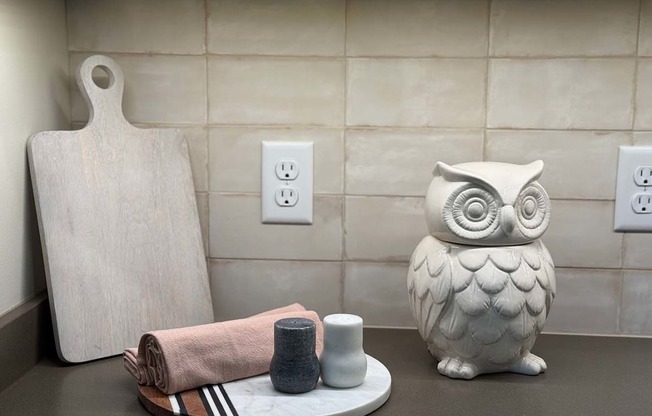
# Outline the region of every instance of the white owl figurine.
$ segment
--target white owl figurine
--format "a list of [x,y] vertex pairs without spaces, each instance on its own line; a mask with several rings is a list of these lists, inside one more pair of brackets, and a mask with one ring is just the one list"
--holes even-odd
[[441,374],[454,378],[472,379],[480,373],[511,372],[534,375],[546,370],[546,362],[530,351],[546,320],[556,291],[554,267],[550,254],[540,239],[549,224],[551,209],[549,197],[538,181],[543,169],[543,161],[538,161],[525,165],[491,162],[471,162],[451,166],[438,162],[426,198],[426,220],[430,234],[419,243],[412,256],[407,277],[410,305],[420,333],[432,355],[439,361],[437,368]]

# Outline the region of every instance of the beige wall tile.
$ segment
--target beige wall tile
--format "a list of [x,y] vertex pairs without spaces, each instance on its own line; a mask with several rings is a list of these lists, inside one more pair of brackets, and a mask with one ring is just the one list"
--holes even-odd
[[652,303],[652,271],[624,271],[622,294],[622,301],[620,317],[620,331],[625,334],[642,335],[652,335],[652,310],[650,306]]
[[[124,71],[125,85],[123,101],[123,109],[126,119],[133,123],[202,124],[206,122],[206,105],[205,58],[188,56],[124,56],[110,55]],[[79,91],[75,79],[71,76],[72,121],[88,121],[87,107]],[[89,54],[72,53],[70,57],[71,68],[76,68]]]
[[633,135],[633,144],[636,146],[652,146],[652,132],[634,132]]
[[318,196],[313,199],[313,225],[261,224],[261,204],[259,195],[224,194],[210,194],[210,249],[211,257],[224,258],[264,259],[313,260],[340,260],[342,256],[342,197]]
[[594,56],[633,55],[636,50],[639,1],[635,0],[614,1],[608,0],[554,0],[542,1],[496,0],[492,2],[491,31],[491,54],[501,56]]
[[652,253],[651,249],[652,245],[652,234],[646,233],[624,233],[624,268],[641,269],[652,269]]
[[630,129],[632,120],[632,89],[635,63],[633,59],[586,60],[582,59],[548,60],[519,60],[502,59],[490,61],[490,74],[487,123],[489,127],[560,129]]
[[634,126],[635,129],[652,129],[652,59],[641,59],[638,64],[636,98],[636,110]]
[[322,318],[329,314],[340,312],[342,275],[341,262],[274,261],[210,260],[211,290],[216,321],[241,318],[294,303],[300,303],[307,309],[316,311]]
[[616,334],[618,322],[618,311],[620,302],[621,284],[621,271],[614,271],[582,269],[570,269],[556,268],[557,295],[554,301],[543,332],[565,332],[585,334]]
[[261,141],[314,141],[314,193],[323,193],[338,194],[342,192],[343,184],[343,133],[341,129],[320,128],[316,129],[292,128],[221,127],[210,128],[210,177],[211,191],[234,192],[261,192]]
[[209,254],[208,241],[209,243],[209,214],[208,193],[196,193],[196,200],[201,231],[205,254],[207,258]]
[[638,52],[639,56],[652,56],[652,0],[642,0],[641,2],[639,38],[639,43]]
[[208,49],[210,53],[227,54],[292,55],[329,56],[342,56],[344,52],[345,14],[345,0],[276,0],[268,1],[208,0],[209,15],[208,20]]
[[365,326],[407,327],[416,327],[409,307],[406,280],[408,263],[368,263],[346,262],[344,276],[344,312],[358,315],[363,318]]
[[486,61],[478,59],[350,59],[348,63],[347,116],[347,125],[358,126],[475,127],[482,127],[484,119],[484,98]]
[[207,139],[208,133],[206,127],[179,127],[187,140],[195,190],[199,192],[204,192],[208,190],[208,146]]
[[348,2],[347,17],[347,53],[351,56],[429,56],[472,57],[485,56],[487,44],[488,0],[467,0],[463,1],[447,0],[404,0],[400,1],[388,0],[352,0]]
[[412,252],[422,238],[428,234],[425,218],[423,198],[371,197],[345,197],[345,258],[358,260],[409,261]]
[[285,58],[210,58],[208,62],[209,76],[209,119],[211,123],[232,124],[296,124],[341,126],[343,122],[344,104],[344,60],[308,60]]
[[630,133],[620,132],[556,131],[488,131],[486,142],[486,160],[523,164],[539,159],[545,161],[545,169],[540,180],[551,198],[568,199],[615,199],[615,176],[618,158],[618,146],[623,145],[630,145]]
[[372,130],[368,129],[356,130],[349,129],[346,134],[346,190],[347,194],[373,195],[424,196],[432,177],[432,172],[437,160],[452,164],[483,159],[483,133],[479,131],[405,130]]
[[[208,173],[207,128],[202,126],[177,126],[154,124],[133,123],[135,126],[146,129],[151,128],[168,128],[181,130],[188,144],[189,156],[192,171],[194,186],[196,192],[204,192],[208,191]],[[85,123],[73,123],[73,129],[80,129],[84,127]]]
[[169,53],[200,54],[204,51],[205,8],[203,0],[140,0],[136,1],[128,0],[94,1],[82,0],[66,0],[68,35],[68,49],[75,51]]
[[613,221],[614,205],[613,201],[580,201],[552,200],[552,213],[550,225],[543,239],[552,256],[554,262],[557,267],[617,268],[622,267],[622,254],[623,234],[613,232]]

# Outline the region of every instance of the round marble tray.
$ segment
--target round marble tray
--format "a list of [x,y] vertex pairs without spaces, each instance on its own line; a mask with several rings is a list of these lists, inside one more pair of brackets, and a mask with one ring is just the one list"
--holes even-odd
[[280,393],[273,388],[268,374],[218,385],[206,386],[168,396],[154,387],[139,386],[139,399],[149,412],[157,416],[179,415],[196,416],[202,415],[229,416],[251,416],[255,415],[276,416],[365,416],[382,406],[391,394],[391,376],[385,365],[367,354],[368,371],[364,383],[358,387],[347,389],[338,389],[325,386],[320,380],[316,389],[310,392],[296,395]]

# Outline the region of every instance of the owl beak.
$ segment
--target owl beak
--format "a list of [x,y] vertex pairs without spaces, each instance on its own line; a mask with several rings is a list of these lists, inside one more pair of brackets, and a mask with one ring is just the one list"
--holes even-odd
[[501,218],[500,219],[500,225],[502,230],[505,235],[510,236],[515,226],[515,221],[516,221],[514,208],[510,205],[507,205],[501,208],[500,214]]

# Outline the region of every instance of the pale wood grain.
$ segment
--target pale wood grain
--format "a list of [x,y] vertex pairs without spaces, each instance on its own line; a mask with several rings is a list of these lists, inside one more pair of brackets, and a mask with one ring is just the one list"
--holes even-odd
[[[140,129],[129,124],[122,114],[121,104],[124,81],[122,71],[114,61],[104,56],[91,56],[77,70],[77,82],[89,105],[90,121],[83,130],[42,132],[31,137],[28,143],[28,153],[45,262],[48,288],[58,353],[66,362],[81,362],[121,353],[124,348],[136,345],[144,331],[212,322],[213,316],[207,272],[186,141],[177,129]],[[107,89],[101,89],[92,81],[91,72],[95,66],[107,67],[111,82]]]

